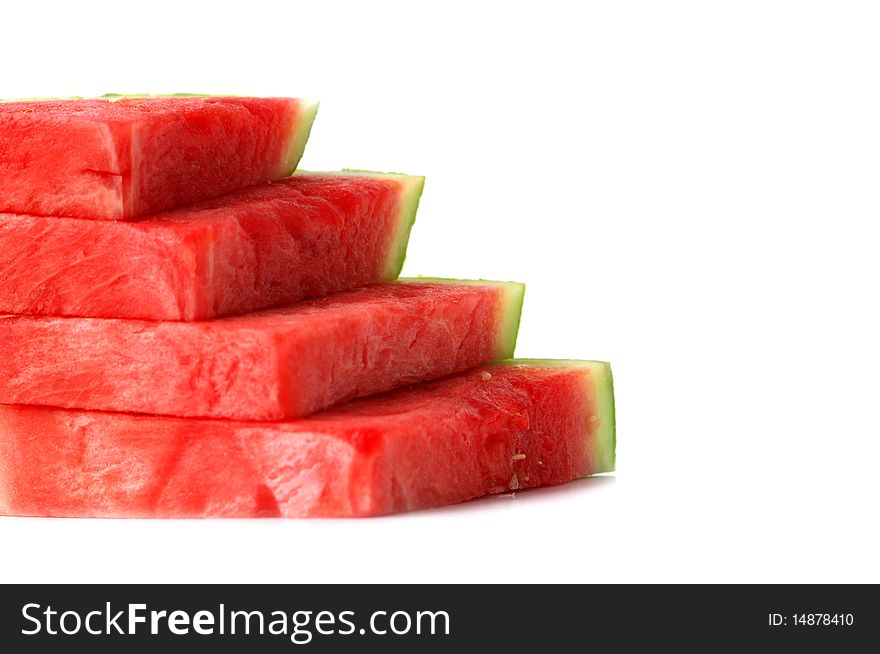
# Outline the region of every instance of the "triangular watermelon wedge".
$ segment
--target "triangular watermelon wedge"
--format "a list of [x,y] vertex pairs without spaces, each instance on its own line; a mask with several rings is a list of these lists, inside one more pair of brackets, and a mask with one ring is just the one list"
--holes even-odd
[[115,96],[96,99],[0,101],[0,212],[110,220],[127,220],[236,191],[251,185],[286,177],[294,171],[305,148],[318,105],[317,101],[287,98],[262,98],[223,96]]
[[487,361],[513,356],[525,287],[519,283],[424,279],[409,279],[375,285],[245,315],[202,322],[172,322],[87,318],[0,316],[0,402],[157,414],[267,420],[301,417],[339,402],[454,373]]
[[483,366],[441,380],[349,403],[303,420],[283,422],[248,422],[175,418],[0,405],[0,513],[12,515],[88,517],[320,517],[371,516],[451,504],[482,496],[556,484],[615,469],[615,427],[612,379],[608,364],[597,362],[511,361]]
[[284,179],[131,222],[0,214],[0,313],[193,321],[244,313],[398,277],[424,183],[423,176],[345,171],[329,173],[298,173]]

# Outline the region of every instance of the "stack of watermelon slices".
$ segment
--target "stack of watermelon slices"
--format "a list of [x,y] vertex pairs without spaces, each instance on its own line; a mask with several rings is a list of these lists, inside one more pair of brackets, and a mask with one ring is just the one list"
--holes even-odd
[[0,515],[126,517],[313,517],[370,516],[460,502],[479,496],[559,483],[615,469],[615,433],[612,379],[607,363],[512,359],[522,304],[521,283],[398,278],[422,190],[422,177],[361,172],[295,173],[318,107],[314,102],[283,98],[117,96],[92,100],[0,102]]

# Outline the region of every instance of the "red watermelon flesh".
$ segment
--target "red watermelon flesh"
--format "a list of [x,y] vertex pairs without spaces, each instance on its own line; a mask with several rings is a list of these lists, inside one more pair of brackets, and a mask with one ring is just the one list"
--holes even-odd
[[524,286],[515,283],[403,280],[358,289],[263,312],[205,322],[153,322],[113,319],[0,316],[0,402],[157,414],[264,420],[299,417],[348,399],[368,395],[457,372],[484,362],[513,356]]
[[441,380],[353,402],[299,421],[252,423],[78,411],[9,405],[0,406],[0,513],[14,515],[89,517],[327,517],[370,516],[451,504],[484,495],[560,483],[614,469],[615,437],[612,380],[607,363],[513,361],[473,369]]
[[248,312],[376,282],[392,280],[399,275],[424,178],[390,174],[344,173],[298,173],[288,178],[134,222],[93,221],[65,218],[0,214],[0,313],[193,321]]
[[288,176],[295,170],[306,143],[317,108],[316,102],[285,98],[205,97],[121,97],[115,98],[0,102],[0,212],[115,220],[125,220],[228,193],[248,186]]

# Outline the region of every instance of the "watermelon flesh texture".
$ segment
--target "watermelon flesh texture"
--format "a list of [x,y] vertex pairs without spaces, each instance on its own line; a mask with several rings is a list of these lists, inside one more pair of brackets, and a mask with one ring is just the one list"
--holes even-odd
[[125,220],[232,192],[248,186],[288,176],[295,170],[306,144],[318,104],[312,101],[284,98],[209,97],[120,97],[112,99],[90,99],[0,102],[0,212],[113,220]]
[[191,321],[249,312],[398,277],[424,181],[420,176],[344,173],[304,173],[138,221],[117,222],[0,214],[0,313]]
[[0,405],[0,512],[12,515],[90,517],[330,517],[371,516],[457,503],[483,495],[557,484],[614,469],[615,434],[612,381],[607,363],[511,361],[479,367],[441,380],[353,402],[299,421],[253,423],[63,410],[15,405]]
[[367,287],[244,316],[201,322],[154,322],[112,319],[0,316],[0,403],[50,405],[60,407],[173,415],[265,420],[300,417],[343,401],[458,372],[480,363],[513,356],[524,286],[515,283],[404,280]]

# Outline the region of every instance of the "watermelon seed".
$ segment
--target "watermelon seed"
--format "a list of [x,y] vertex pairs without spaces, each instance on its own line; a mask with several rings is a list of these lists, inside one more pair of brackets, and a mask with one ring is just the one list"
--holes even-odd
[[511,478],[509,484],[510,491],[511,490],[515,490],[519,488],[519,484],[518,479],[516,474],[514,473]]
[[481,377],[483,381],[487,381],[491,379],[492,377],[491,373],[484,371],[481,373]]
[[510,458],[514,461],[520,461],[526,459],[526,454],[522,453],[518,453],[514,455]]

